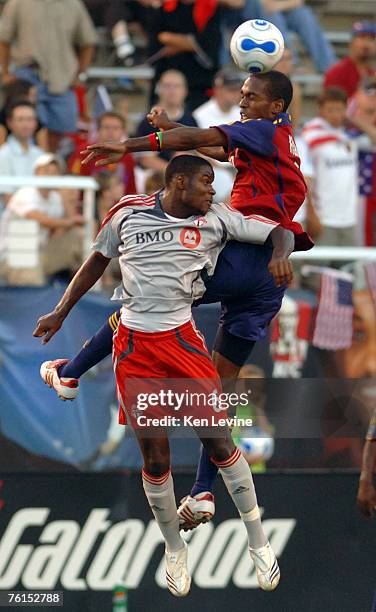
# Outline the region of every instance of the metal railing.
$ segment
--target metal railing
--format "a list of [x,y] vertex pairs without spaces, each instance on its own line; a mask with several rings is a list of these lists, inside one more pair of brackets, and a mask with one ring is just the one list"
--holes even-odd
[[33,187],[55,189],[77,189],[83,191],[83,214],[85,221],[84,227],[83,250],[84,259],[88,256],[93,239],[94,234],[95,210],[95,193],[98,188],[96,181],[92,177],[70,176],[44,177],[40,176],[25,176],[19,177],[2,175],[0,178],[0,193],[9,193],[9,188]]

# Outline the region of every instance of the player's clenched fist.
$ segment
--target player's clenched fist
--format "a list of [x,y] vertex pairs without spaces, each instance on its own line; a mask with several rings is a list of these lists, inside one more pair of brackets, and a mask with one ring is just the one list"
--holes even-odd
[[359,487],[357,497],[357,504],[360,511],[368,518],[372,518],[373,514],[376,509],[376,491],[372,483],[365,481],[361,481]]
[[61,327],[64,320],[62,316],[54,312],[42,316],[38,319],[36,328],[33,333],[33,337],[43,337],[42,343],[46,344]]
[[273,256],[268,266],[269,271],[273,276],[275,280],[277,287],[281,286],[285,284],[290,284],[293,278],[293,272],[291,262],[286,258],[280,259]]
[[155,128],[162,130],[166,130],[170,129],[174,126],[170,120],[166,112],[162,107],[158,106],[154,106],[147,115],[147,119],[150,124]]

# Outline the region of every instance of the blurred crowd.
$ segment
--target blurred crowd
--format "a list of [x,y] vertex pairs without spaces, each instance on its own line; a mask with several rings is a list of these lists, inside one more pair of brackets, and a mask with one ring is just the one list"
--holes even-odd
[[[376,23],[363,21],[354,23],[346,56],[338,61],[313,11],[301,0],[111,0],[7,0],[3,5],[0,22],[0,57],[2,92],[2,106],[0,110],[0,177],[9,177],[9,184],[1,184],[0,205],[0,280],[10,284],[42,284],[57,276],[69,278],[82,260],[82,228],[84,224],[82,194],[77,189],[61,190],[51,187],[18,187],[11,184],[11,177],[76,175],[93,176],[98,186],[96,197],[96,224],[100,223],[107,211],[122,195],[137,192],[151,193],[163,187],[163,172],[173,152],[152,152],[126,156],[121,164],[98,170],[94,165],[81,166],[80,154],[89,142],[122,139],[129,135],[145,135],[153,131],[146,118],[147,111],[154,102],[162,106],[172,120],[190,126],[206,127],[237,120],[241,86],[244,76],[238,72],[229,57],[228,42],[233,30],[245,19],[265,18],[276,24],[285,36],[287,45],[278,69],[290,75],[294,83],[294,97],[290,110],[297,137],[297,144],[309,190],[307,200],[297,215],[319,245],[339,246],[374,245],[376,236],[376,76],[373,63],[376,56]],[[154,75],[149,92],[144,92],[139,107],[138,120],[131,126],[128,115],[127,93],[121,92],[114,98],[101,84],[95,97],[89,92],[88,71],[95,61],[98,32],[104,32],[109,45],[108,63],[113,66],[153,65]],[[301,69],[295,34],[306,48],[315,70],[323,75],[323,87],[314,117],[308,118],[303,105],[302,91],[294,76]],[[38,257],[32,269],[17,262],[15,270],[8,253],[10,241],[18,240],[23,231],[37,245]],[[217,199],[229,201],[234,176],[232,165],[215,162]],[[117,274],[115,267],[104,284],[116,282]]]

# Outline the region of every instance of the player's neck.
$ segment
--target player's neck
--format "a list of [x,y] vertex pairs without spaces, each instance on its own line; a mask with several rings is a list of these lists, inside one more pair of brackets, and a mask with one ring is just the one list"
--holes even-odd
[[165,190],[164,194],[161,196],[160,200],[161,208],[166,214],[176,218],[188,218],[194,214],[191,209],[181,202],[178,196],[175,191],[169,191]]

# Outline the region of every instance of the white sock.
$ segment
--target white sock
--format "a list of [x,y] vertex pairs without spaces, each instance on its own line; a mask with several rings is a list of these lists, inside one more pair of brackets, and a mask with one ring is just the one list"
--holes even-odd
[[144,490],[152,511],[161,531],[166,543],[166,549],[170,552],[176,552],[183,548],[184,544],[179,531],[179,518],[177,512],[172,476],[170,470],[165,474],[160,477],[155,477],[142,470],[142,477]]
[[237,447],[226,461],[215,462],[218,467],[228,491],[234,502],[245,525],[247,531],[249,546],[253,549],[259,548],[263,546],[268,542],[263,532],[260,514],[257,502],[256,494],[252,476],[248,463],[241,454]]

